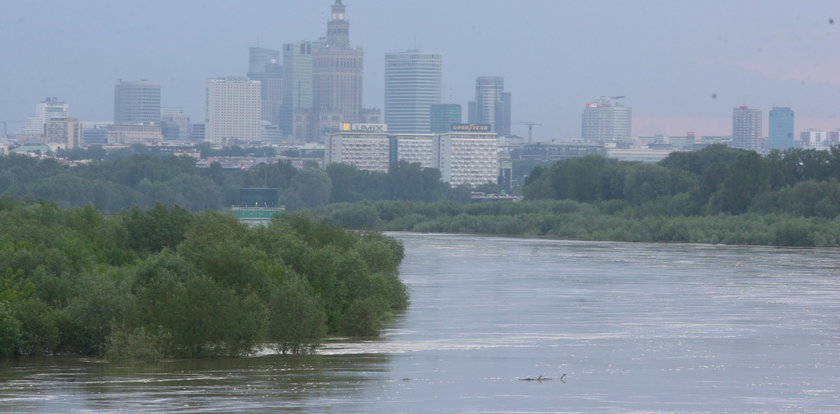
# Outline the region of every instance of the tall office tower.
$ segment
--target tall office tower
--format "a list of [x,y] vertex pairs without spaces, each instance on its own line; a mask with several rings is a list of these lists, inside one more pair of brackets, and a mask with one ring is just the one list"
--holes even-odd
[[497,104],[495,117],[496,123],[494,126],[496,133],[501,136],[510,136],[511,132],[511,93],[507,92],[503,92],[501,95],[501,101]]
[[747,106],[740,106],[733,109],[732,146],[736,148],[758,151],[762,149],[762,112],[757,109],[751,109]]
[[53,97],[47,97],[36,105],[35,117],[27,117],[25,127],[22,132],[26,134],[45,134],[45,122],[53,118],[67,118],[69,110],[68,104]]
[[280,51],[276,50],[254,47],[249,47],[249,71],[247,75],[249,79],[260,81],[261,91],[261,120],[269,122],[272,125],[278,125],[281,121],[281,107],[283,100],[283,94],[282,67],[280,63]]
[[190,140],[190,120],[189,116],[185,114],[182,108],[176,107],[161,108],[161,123],[162,133],[165,140],[171,140],[186,141]]
[[121,81],[115,86],[114,99],[114,124],[160,123],[161,107],[161,103],[160,85],[144,79],[137,81]]
[[385,100],[384,115],[390,131],[394,133],[429,133],[430,127],[431,105],[440,103],[442,92],[442,58],[440,54],[415,51],[393,53],[385,53]]
[[781,150],[787,149],[795,146],[794,129],[794,111],[788,107],[774,107],[769,112],[769,126],[768,149],[772,150],[776,149]]
[[430,127],[430,132],[435,133],[439,133],[450,132],[452,124],[462,123],[461,105],[457,104],[431,104]]
[[497,116],[499,108],[502,102],[502,97],[504,90],[504,81],[503,77],[497,76],[483,76],[476,79],[476,114],[476,122],[492,125],[493,131],[497,133]]
[[[363,53],[362,48],[351,48],[349,37],[349,21],[345,19],[346,6],[342,4],[341,0],[336,0],[332,7],[331,19],[327,24],[327,36],[313,52],[313,105],[319,122],[357,122],[362,105]],[[341,119],[334,119],[336,115]],[[318,127],[319,133],[322,128]]]
[[313,67],[312,46],[311,42],[288,43],[283,46],[283,101],[280,126],[286,135],[294,137],[297,141],[306,141],[304,129],[295,128],[294,116],[296,112],[311,110],[313,98]]
[[616,101],[621,97],[612,98],[603,96],[592,102],[586,104],[582,116],[582,130],[581,135],[583,139],[598,142],[626,140],[632,136],[631,128],[632,112],[630,107],[623,106],[620,102]]
[[260,141],[261,137],[260,121],[261,109],[261,86],[259,81],[243,78],[230,77],[224,78],[208,79],[206,90],[206,140],[216,146],[228,146],[237,142],[244,143],[255,143]]

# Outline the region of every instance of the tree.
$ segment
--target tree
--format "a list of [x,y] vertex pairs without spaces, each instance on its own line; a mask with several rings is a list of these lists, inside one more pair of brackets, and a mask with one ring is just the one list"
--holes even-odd
[[734,214],[740,214],[746,211],[755,196],[769,189],[769,169],[766,161],[754,152],[747,152],[739,155],[730,169],[729,173],[709,202],[710,207],[713,212],[722,212]]
[[284,354],[289,353],[298,354],[311,351],[320,343],[326,333],[326,322],[325,311],[318,298],[308,291],[306,282],[292,273],[282,281],[271,300],[267,339],[273,344],[277,351]]
[[308,168],[298,172],[291,180],[291,184],[286,193],[286,207],[294,210],[304,208],[311,208],[323,205],[329,201],[332,184],[330,179],[326,172],[319,169],[312,168]]

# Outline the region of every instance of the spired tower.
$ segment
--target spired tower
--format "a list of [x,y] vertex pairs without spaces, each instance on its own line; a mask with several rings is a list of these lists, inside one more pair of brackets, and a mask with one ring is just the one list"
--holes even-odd
[[363,56],[363,49],[350,47],[349,30],[349,22],[345,17],[346,6],[340,0],[336,0],[332,7],[331,19],[328,23],[327,35],[312,52],[313,62],[313,107],[315,114],[317,127],[315,133],[321,137],[326,130],[337,128],[343,122],[358,122],[362,106]]

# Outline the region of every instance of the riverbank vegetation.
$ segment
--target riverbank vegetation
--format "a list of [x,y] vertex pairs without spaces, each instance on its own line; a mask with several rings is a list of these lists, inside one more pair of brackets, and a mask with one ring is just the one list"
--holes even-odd
[[401,243],[375,232],[357,233],[317,223],[302,214],[283,215],[264,227],[248,227],[237,222],[232,216],[214,212],[192,214],[179,207],[156,206],[148,210],[134,209],[111,217],[90,206],[66,211],[50,202],[17,202],[6,196],[0,202],[0,356],[65,354],[102,355],[112,359],[152,359],[164,357],[244,356],[266,346],[282,353],[305,353],[317,346],[326,335],[369,336],[378,334],[389,315],[407,307],[406,289],[396,271],[404,253]]
[[314,215],[326,222],[351,228],[432,232],[452,232],[521,235],[542,235],[566,239],[665,242],[685,242],[801,246],[840,246],[840,150],[823,151],[794,149],[761,157],[757,153],[715,145],[699,151],[674,153],[658,164],[632,163],[592,156],[564,160],[547,167],[536,167],[528,177],[524,188],[525,202],[465,204],[446,202],[424,203],[390,202],[371,202],[335,204],[319,208]]
[[41,160],[21,155],[0,156],[0,195],[10,195],[20,200],[27,199],[54,201],[61,208],[77,208],[89,205],[106,212],[118,212],[137,207],[149,209],[156,204],[177,205],[191,212],[225,209],[238,203],[239,188],[262,187],[278,188],[282,203],[291,211],[321,206],[329,203],[368,200],[398,200],[429,201],[448,200],[469,201],[470,190],[465,187],[452,187],[440,181],[440,171],[402,162],[396,164],[387,172],[369,172],[345,165],[331,165],[325,171],[313,166],[298,169],[285,162],[258,165],[248,170],[227,170],[215,163],[206,168],[198,168],[195,158],[152,153],[140,146],[135,153],[112,154],[92,149],[76,151],[87,154],[94,153],[107,158],[71,167],[52,159]]

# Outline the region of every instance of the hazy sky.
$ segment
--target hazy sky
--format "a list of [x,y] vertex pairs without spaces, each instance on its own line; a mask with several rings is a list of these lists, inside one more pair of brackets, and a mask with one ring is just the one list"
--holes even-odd
[[[600,95],[625,95],[624,103],[633,108],[633,130],[638,136],[659,133],[680,135],[693,130],[699,135],[729,135],[732,107],[744,104],[766,111],[773,106],[791,106],[796,112],[796,128],[840,129],[840,1],[775,1],[771,0],[703,1],[416,0],[344,0],[351,26],[351,42],[365,49],[365,106],[382,108],[384,53],[414,49],[444,54],[444,101],[464,104],[473,98],[476,76],[504,75],[506,89],[513,93],[513,121],[538,121],[545,125],[534,129],[538,139],[580,136],[580,116],[584,103]],[[118,78],[129,80],[146,78],[161,84],[163,106],[182,106],[195,122],[204,122],[204,81],[210,77],[246,74],[249,45],[280,49],[283,43],[323,37],[333,0],[246,0],[238,1],[160,0],[126,1],[104,0],[3,0],[0,9],[0,121],[8,119],[10,131],[17,131],[40,99],[52,95],[69,102],[71,115],[81,119],[109,121],[113,119],[113,87]],[[513,132],[526,136],[525,126],[514,125]]]

